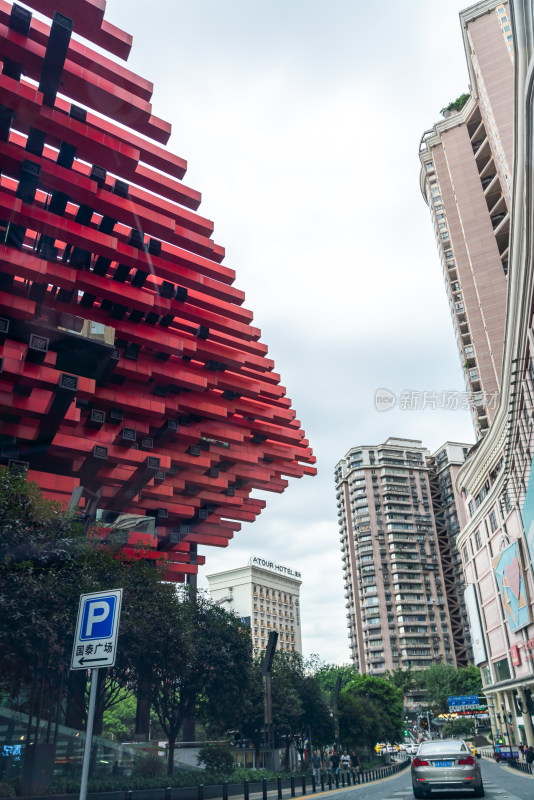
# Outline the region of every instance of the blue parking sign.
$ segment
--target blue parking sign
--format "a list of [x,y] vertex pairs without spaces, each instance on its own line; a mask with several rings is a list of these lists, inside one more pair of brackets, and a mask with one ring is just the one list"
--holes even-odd
[[82,607],[82,619],[80,631],[80,640],[85,641],[95,639],[110,639],[113,635],[117,599],[115,595],[86,598]]
[[115,663],[122,597],[122,589],[117,589],[81,595],[80,600],[71,663],[71,670],[90,669],[113,666]]

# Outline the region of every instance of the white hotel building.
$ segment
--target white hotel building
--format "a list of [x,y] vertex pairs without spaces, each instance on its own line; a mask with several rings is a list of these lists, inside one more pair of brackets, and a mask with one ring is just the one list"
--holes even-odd
[[257,654],[265,649],[270,631],[278,631],[277,651],[295,651],[302,654],[300,599],[299,595],[301,586],[300,573],[278,564],[253,556],[247,566],[209,575],[207,577],[211,599],[220,606],[242,618],[245,623],[250,625],[254,650]]

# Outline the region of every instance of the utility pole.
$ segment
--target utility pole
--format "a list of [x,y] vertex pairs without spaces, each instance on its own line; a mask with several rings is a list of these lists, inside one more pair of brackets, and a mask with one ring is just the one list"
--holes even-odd
[[337,750],[339,747],[339,722],[337,706],[338,706],[338,700],[341,687],[342,675],[338,674],[332,698],[332,706],[334,723],[335,731],[335,745]]
[[274,631],[270,631],[264,659],[262,667],[262,673],[264,689],[264,768],[274,771],[274,744],[273,731],[272,708],[272,665],[276,648],[278,636],[278,632]]

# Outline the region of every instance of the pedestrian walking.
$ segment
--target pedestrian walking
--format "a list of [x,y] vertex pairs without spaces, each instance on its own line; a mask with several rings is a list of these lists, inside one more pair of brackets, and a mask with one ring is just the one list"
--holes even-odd
[[340,759],[340,763],[341,773],[347,776],[350,768],[350,757],[347,751],[348,750],[344,750],[342,755]]
[[327,777],[332,774],[331,759],[330,761],[331,756],[331,752],[327,748],[325,751],[325,757],[324,761]]
[[333,748],[330,758],[330,764],[333,776],[338,776],[339,774],[340,761],[340,757],[335,748]]
[[527,764],[532,764],[534,761],[534,750],[533,746],[529,746],[527,752],[526,750],[525,759]]
[[315,778],[317,784],[319,784],[321,779],[321,771],[323,767],[323,763],[321,757],[315,748],[312,755],[311,760],[312,771]]
[[350,754],[350,763],[353,782],[356,774],[360,772],[361,766],[361,761],[359,757],[353,749]]

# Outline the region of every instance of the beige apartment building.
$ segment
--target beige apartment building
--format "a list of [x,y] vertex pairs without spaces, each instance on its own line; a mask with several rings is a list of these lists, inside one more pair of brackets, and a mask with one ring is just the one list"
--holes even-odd
[[[465,613],[457,580],[455,538],[460,520],[456,511],[451,469],[457,470],[469,449],[467,445],[448,443],[432,457],[419,440],[390,438],[381,445],[352,448],[335,468],[335,478],[350,646],[353,663],[361,673],[379,675],[396,668],[410,665],[421,670],[438,662],[464,666],[468,660]],[[434,509],[435,504],[440,513],[437,519]]]
[[469,74],[469,96],[463,107],[444,109],[445,117],[424,133],[420,145],[421,174],[420,179],[421,190],[430,211],[446,287],[459,355],[464,371],[466,388],[471,394],[473,423],[478,434],[484,435],[496,414],[501,384],[509,247],[513,144],[514,44],[509,4],[485,0],[461,12],[460,17]]
[[302,654],[300,593],[301,579],[300,572],[285,566],[257,556],[252,556],[248,565],[231,570],[215,573],[207,576],[210,596],[214,602],[241,618],[244,625],[250,626],[253,646],[255,653],[262,652],[266,647],[270,631],[276,631],[278,635],[277,650],[285,652],[295,651]]

